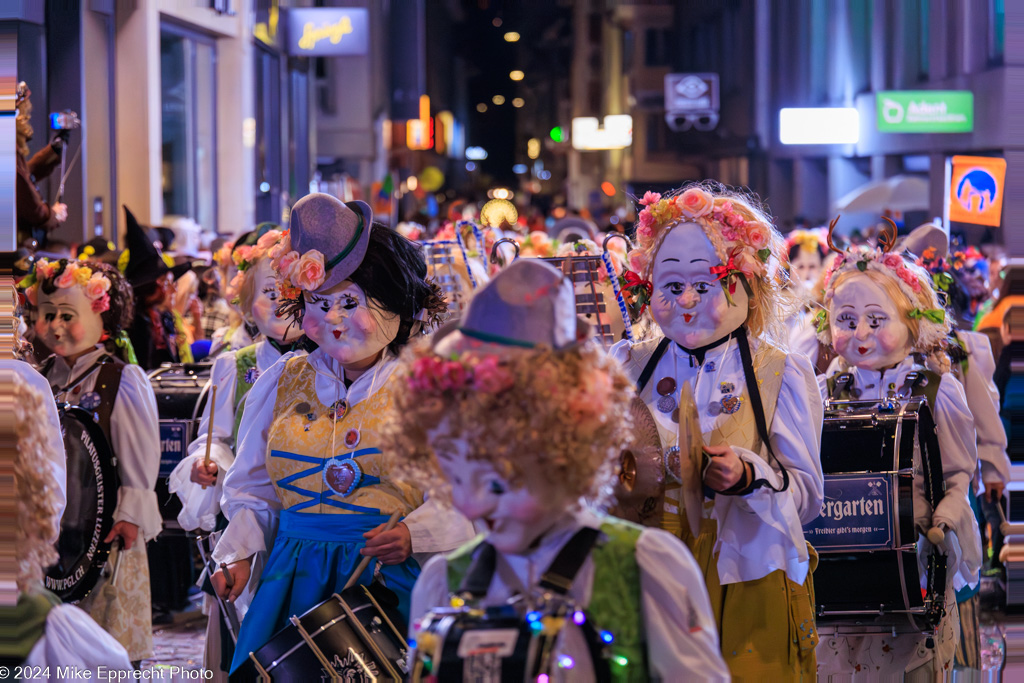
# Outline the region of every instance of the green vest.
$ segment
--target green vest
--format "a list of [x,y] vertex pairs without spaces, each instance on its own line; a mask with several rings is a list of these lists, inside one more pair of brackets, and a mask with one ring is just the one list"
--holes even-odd
[[62,603],[56,595],[41,587],[28,593],[20,593],[16,606],[0,608],[0,662],[7,666],[16,666],[24,661],[40,638],[44,635],[47,616],[51,608]]
[[[648,680],[646,648],[642,610],[640,571],[636,561],[636,543],[644,527],[619,519],[607,517],[599,527],[604,537],[591,549],[595,570],[591,600],[585,611],[597,631],[607,630],[615,636],[610,648],[612,655],[610,666],[613,682],[630,683]],[[485,539],[480,535],[448,556],[448,584],[451,594],[457,594],[472,561],[475,550]]]
[[256,344],[252,344],[236,352],[236,380],[234,400],[234,423],[232,435],[232,442],[237,446],[237,436],[240,423],[244,411],[243,400],[255,382],[259,374],[256,357]]

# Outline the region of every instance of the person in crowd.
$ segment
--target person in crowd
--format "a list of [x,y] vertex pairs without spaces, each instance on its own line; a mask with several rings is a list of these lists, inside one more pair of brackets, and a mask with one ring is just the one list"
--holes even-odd
[[[586,341],[590,330],[578,329],[572,283],[553,267],[536,260],[520,259],[503,270],[473,300],[460,325],[442,330],[431,340],[421,340],[407,348],[396,374],[402,386],[391,409],[387,444],[392,450],[407,453],[411,479],[450,498],[454,506],[486,532],[451,556],[435,556],[426,565],[413,590],[410,639],[418,643],[411,667],[415,681],[425,662],[434,661],[433,674],[445,681],[445,668],[438,669],[441,641],[432,646],[422,628],[454,599],[471,599],[470,609],[496,607],[539,596],[543,574],[567,546],[573,549],[573,569],[564,574],[568,596],[581,616],[565,621],[545,669],[538,671],[546,680],[595,680],[596,672],[613,668],[616,680],[730,680],[720,653],[717,628],[699,567],[684,544],[672,534],[597,514],[581,502],[584,497],[596,503],[607,494],[619,453],[630,442],[630,381],[596,344]],[[609,650],[589,642],[582,625],[586,619],[613,644]]]
[[229,308],[228,320],[224,326],[216,330],[211,338],[211,358],[225,351],[236,351],[251,345],[258,340],[258,330],[245,320],[245,316],[235,302],[238,298],[242,278],[239,271],[239,264],[245,260],[244,256],[256,243],[260,230],[279,228],[274,223],[261,223],[254,230],[242,234],[232,243],[227,244],[216,256],[216,260],[222,271],[222,281],[227,283],[224,292]]
[[[207,532],[222,529],[226,523],[220,513],[224,476],[233,463],[238,427],[242,416],[245,398],[259,376],[264,373],[285,353],[295,352],[292,357],[305,355],[299,343],[302,337],[301,324],[288,315],[279,315],[279,293],[270,255],[286,238],[287,232],[265,226],[255,246],[245,252],[245,258],[240,264],[239,307],[260,333],[260,341],[236,352],[223,353],[215,359],[211,372],[211,383],[218,388],[215,402],[208,401],[199,424],[198,437],[188,446],[188,454],[176,467],[169,477],[168,488],[181,499],[182,509],[177,517],[183,529]],[[221,616],[216,601],[207,600],[209,623],[207,634],[206,661],[210,669],[223,665],[225,672],[231,660],[220,662],[221,642],[227,642],[227,636],[221,632]],[[242,617],[251,597],[251,591],[234,604]],[[215,545],[219,534],[211,536],[211,547]],[[210,452],[210,462],[206,464],[207,447]],[[254,567],[253,576],[258,578],[258,567]]]
[[81,605],[124,646],[134,662],[150,657],[153,649],[148,565],[146,543],[161,531],[162,521],[154,490],[159,466],[160,446],[156,401],[150,382],[136,361],[125,331],[133,315],[132,289],[116,268],[102,264],[62,259],[58,261],[38,260],[32,275],[24,282],[26,298],[37,307],[36,334],[55,354],[40,370],[52,387],[56,400],[96,411],[97,419],[116,457],[119,481],[113,527],[105,542],[114,542],[120,556],[119,580],[107,590],[94,589]]
[[839,354],[820,381],[822,397],[838,399],[879,400],[903,390],[927,397],[935,425],[941,457],[944,493],[933,509],[926,500],[923,487],[915,486],[914,503],[915,527],[919,531],[918,552],[922,559],[937,551],[947,556],[945,596],[946,612],[933,637],[911,634],[860,636],[836,634],[820,642],[818,659],[820,676],[845,675],[868,668],[875,676],[891,676],[916,671],[935,676],[949,674],[960,632],[954,591],[978,585],[981,553],[978,525],[970,504],[971,484],[977,470],[978,449],[973,416],[965,398],[963,387],[952,373],[938,375],[923,368],[914,357],[914,352],[927,354],[943,343],[950,331],[950,321],[940,303],[930,274],[894,248],[896,229],[891,223],[891,232],[880,234],[878,248],[865,245],[841,252],[827,272],[825,282],[826,309],[819,318],[819,337]]
[[121,254],[118,265],[135,291],[135,312],[128,333],[137,355],[139,365],[146,370],[154,370],[164,363],[191,363],[192,356],[183,322],[173,309],[174,283],[175,277],[189,269],[189,264],[173,267],[168,265],[149,237],[126,206],[125,208],[127,250]]
[[[401,611],[407,615],[409,595],[425,554],[451,550],[472,536],[470,525],[460,516],[425,500],[422,491],[392,476],[402,454],[382,449],[381,438],[387,408],[400,388],[391,381],[397,352],[447,308],[435,285],[426,280],[426,266],[418,249],[395,231],[373,223],[369,207],[361,202],[344,203],[328,194],[311,194],[299,200],[292,209],[290,233],[274,250],[274,268],[293,315],[302,315],[302,330],[319,347],[307,356],[286,354],[259,377],[249,393],[239,430],[236,458],[225,479],[222,509],[230,521],[213,554],[218,563],[227,563],[233,587],[228,588],[223,569],[212,575],[213,587],[223,597],[233,601],[250,583],[254,556],[270,551],[237,641],[232,671],[236,670],[294,615],[303,613],[341,589],[363,556],[374,557],[388,588],[398,596]],[[397,511],[403,520],[385,532],[385,523]],[[376,568],[368,567],[358,582],[371,583]]]
[[[58,559],[53,543],[59,533],[64,497],[64,452],[54,400],[47,381],[26,362],[14,359],[0,360],[0,383],[13,411],[5,426],[5,439],[13,437],[16,452],[13,471],[17,505],[13,532],[16,567],[17,603],[0,607],[0,622],[7,637],[0,639],[0,661],[7,671],[28,667],[23,680],[56,680],[58,667],[99,675],[100,666],[127,677],[133,670],[126,649],[78,606],[62,604],[58,597],[44,588],[43,579],[45,569]],[[62,466],[59,477],[52,465],[58,461]]]
[[199,277],[198,296],[202,304],[202,313],[200,324],[203,331],[203,338],[211,340],[219,328],[227,327],[231,308],[228,303],[222,295],[223,283],[219,268],[213,265],[195,269]]
[[31,92],[25,82],[18,82],[15,96],[17,112],[16,120],[17,166],[16,195],[17,228],[19,243],[34,239],[39,246],[45,246],[47,234],[55,229],[67,220],[67,206],[59,201],[50,206],[42,199],[36,186],[36,180],[46,178],[59,166],[64,146],[67,142],[69,131],[65,130],[58,131],[52,142],[30,157],[29,142],[33,139],[34,131],[31,121]]
[[823,497],[823,478],[819,455],[823,411],[813,369],[805,355],[785,352],[785,325],[779,317],[781,290],[771,270],[781,261],[783,241],[754,197],[708,182],[689,186],[669,196],[645,193],[636,231],[637,248],[626,259],[637,275],[633,289],[641,288],[662,334],[640,342],[623,341],[611,348],[656,420],[664,449],[688,449],[680,440],[680,405],[695,403],[707,465],[700,471],[668,469],[675,481],[666,490],[661,525],[686,541],[702,570],[720,633],[722,654],[734,678],[752,680],[814,678],[817,637],[811,576],[818,558],[804,538],[802,525],[818,517]]

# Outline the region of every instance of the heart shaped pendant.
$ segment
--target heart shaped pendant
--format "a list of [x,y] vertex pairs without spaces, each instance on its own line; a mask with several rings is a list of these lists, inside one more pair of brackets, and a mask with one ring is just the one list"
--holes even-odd
[[323,480],[327,487],[340,496],[345,497],[351,494],[358,486],[362,478],[361,468],[355,460],[350,458],[342,460],[331,459],[323,470]]

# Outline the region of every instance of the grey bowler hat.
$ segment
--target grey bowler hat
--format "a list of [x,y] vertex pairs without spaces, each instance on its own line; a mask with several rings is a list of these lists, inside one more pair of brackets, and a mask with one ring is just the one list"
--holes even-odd
[[485,286],[474,295],[462,319],[443,328],[434,335],[433,347],[439,355],[481,348],[502,349],[549,347],[559,351],[573,348],[590,336],[589,324],[577,318],[574,291],[571,281],[559,270],[539,259],[522,258],[517,260],[501,271]]
[[372,212],[369,205],[361,201],[343,202],[334,196],[321,193],[313,193],[303,197],[296,202],[290,213],[290,236],[292,249],[301,255],[311,250],[316,250],[323,254],[325,263],[325,280],[318,290],[327,290],[349,278],[362,262],[367,250],[372,223]]

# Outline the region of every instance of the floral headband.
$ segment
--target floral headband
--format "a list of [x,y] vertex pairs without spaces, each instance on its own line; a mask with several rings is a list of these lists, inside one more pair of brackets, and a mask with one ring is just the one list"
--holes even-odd
[[79,262],[62,259],[58,261],[50,261],[42,257],[36,262],[34,271],[19,282],[19,286],[24,287],[26,298],[33,307],[37,306],[38,288],[43,281],[52,280],[55,287],[63,289],[79,286],[84,288],[86,296],[91,302],[91,310],[95,313],[102,313],[110,310],[110,298],[108,293],[112,283],[104,274],[94,271],[88,266]]
[[798,246],[802,252],[809,253],[816,253],[821,254],[827,250],[827,243],[824,239],[823,231],[819,228],[812,230],[805,230],[799,229],[791,231],[786,237],[786,245],[787,251]]
[[230,257],[238,271],[229,284],[228,291],[232,296],[232,302],[236,299],[244,282],[246,274],[258,260],[268,255],[273,256],[274,249],[286,241],[290,244],[287,230],[269,230],[258,239],[254,245],[242,245],[230,252]]
[[[692,187],[679,194],[664,198],[659,193],[647,192],[639,203],[645,207],[639,214],[636,237],[639,248],[628,254],[629,269],[637,274],[648,272],[651,266],[653,252],[661,236],[673,225],[685,221],[699,224],[722,258],[723,265],[710,267],[711,271],[724,286],[729,304],[733,304],[731,296],[735,291],[736,281],[730,277],[741,274],[748,278],[766,276],[767,263],[771,255],[771,229],[758,221],[749,221],[735,208],[729,199],[717,204],[711,192],[699,187]],[[624,288],[629,290],[630,296],[644,308],[654,288],[649,281],[634,275],[626,279]]]
[[[892,251],[896,243],[897,227],[888,217],[882,217],[889,225],[880,233],[878,246],[860,245],[844,251],[837,248],[831,237],[839,219],[838,215],[830,224],[827,236],[827,243],[830,249],[839,255],[828,268],[824,279],[825,301],[831,301],[835,291],[834,284],[839,275],[856,270],[860,272],[873,271],[884,275],[895,282],[908,300],[919,304],[907,312],[908,318],[921,321],[919,337],[915,346],[919,349],[930,349],[942,341],[949,332],[949,323],[946,319],[945,311],[939,305],[934,283],[923,268]],[[825,342],[831,342],[827,309],[820,309],[816,315],[818,336]],[[922,303],[929,307],[920,308]]]
[[422,357],[414,362],[408,378],[408,388],[412,393],[432,396],[469,391],[491,394],[499,394],[511,388],[515,381],[513,374],[501,364],[497,356],[486,356],[482,357],[472,354],[464,354],[447,360],[433,355]]

